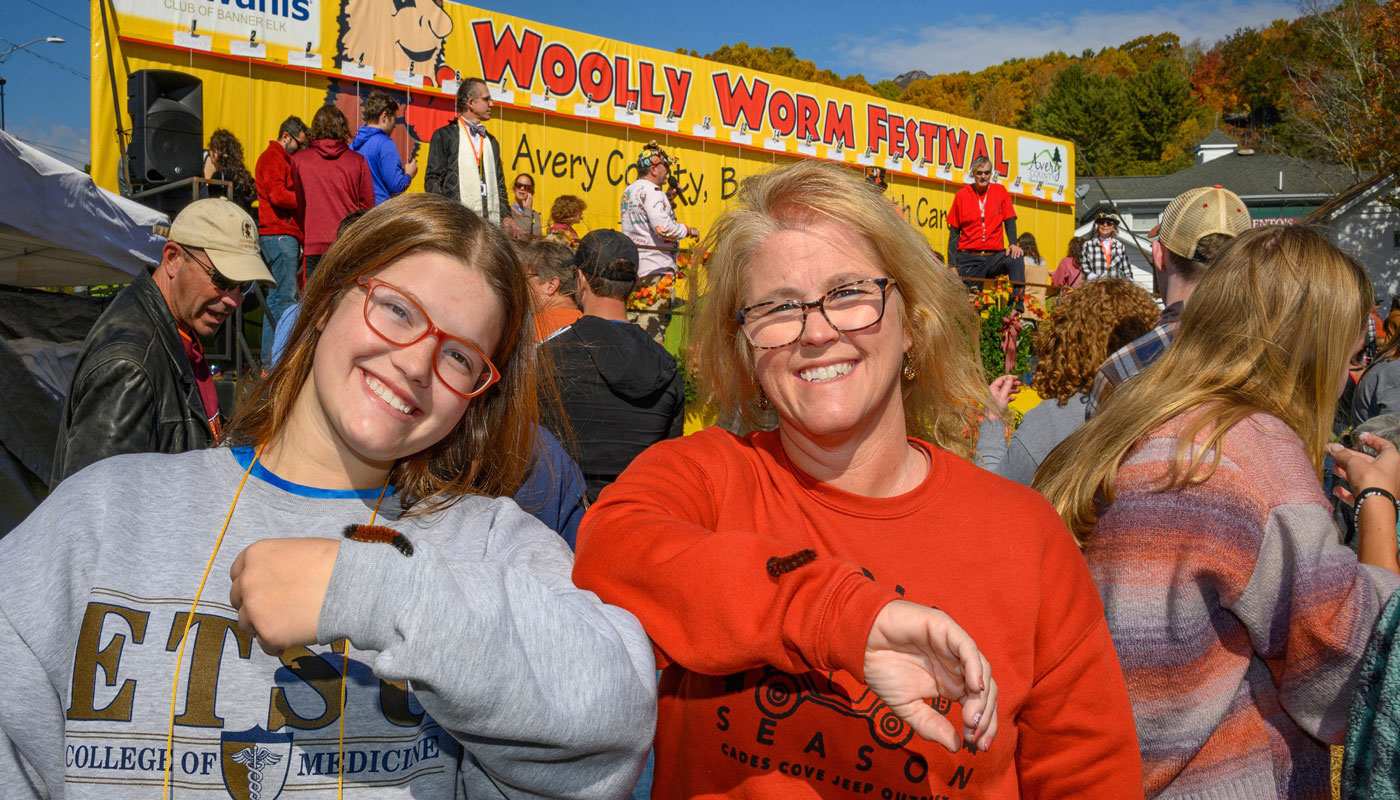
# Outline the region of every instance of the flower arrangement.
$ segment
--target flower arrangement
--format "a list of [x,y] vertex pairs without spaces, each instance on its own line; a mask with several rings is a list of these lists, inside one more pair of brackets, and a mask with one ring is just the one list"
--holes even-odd
[[654,284],[638,286],[627,298],[627,309],[633,311],[645,311],[656,310],[665,302],[669,300],[679,272],[667,274]]
[[994,282],[987,284],[973,296],[971,300],[981,319],[980,348],[984,368],[989,378],[1004,374],[1020,375],[1028,371],[1031,352],[1031,337],[1024,334],[1025,329],[1035,325],[1046,318],[1046,310],[1035,298],[1027,297],[1023,302],[1025,312],[1018,311],[1014,308],[1012,285],[1008,277],[1000,275]]

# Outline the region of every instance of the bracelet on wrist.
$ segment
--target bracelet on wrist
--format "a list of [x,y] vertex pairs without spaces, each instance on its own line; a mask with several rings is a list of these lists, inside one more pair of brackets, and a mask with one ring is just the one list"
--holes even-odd
[[1382,496],[1389,500],[1396,512],[1398,521],[1400,518],[1400,503],[1392,493],[1380,487],[1371,487],[1361,491],[1356,496],[1352,511],[1352,519],[1353,527],[1359,534],[1359,521],[1362,505],[1365,500],[1374,496]]

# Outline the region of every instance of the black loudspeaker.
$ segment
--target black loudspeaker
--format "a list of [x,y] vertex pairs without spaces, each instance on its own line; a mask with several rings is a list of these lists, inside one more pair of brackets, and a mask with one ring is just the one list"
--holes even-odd
[[203,175],[202,80],[188,74],[165,70],[141,70],[130,74],[128,81],[128,108],[133,128],[128,152],[133,184],[163,183]]

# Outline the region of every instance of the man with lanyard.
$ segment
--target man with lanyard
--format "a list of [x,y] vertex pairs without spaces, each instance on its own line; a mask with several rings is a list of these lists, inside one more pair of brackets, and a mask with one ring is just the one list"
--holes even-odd
[[[961,187],[955,196],[947,217],[949,229],[948,261],[963,279],[992,278],[1006,273],[1014,283],[1025,284],[1023,252],[1017,244],[1016,215],[1009,192],[1002,185],[992,183],[992,163],[987,157],[976,157],[970,165],[975,183]],[[977,282],[969,281],[969,287],[976,288]],[[1017,296],[1023,290],[1018,285]]]
[[433,133],[430,141],[425,191],[457,199],[488,221],[498,225],[509,209],[499,142],[483,126],[491,118],[493,103],[488,86],[481,78],[468,78],[461,83],[457,92],[455,108],[458,117]]
[[[642,150],[637,163],[639,177],[624,190],[621,206],[621,230],[640,250],[638,288],[654,287],[677,271],[676,257],[680,239],[699,236],[699,230],[676,220],[673,206],[662,189],[678,159],[672,158],[653,140]],[[656,299],[635,321],[660,343],[669,319],[670,293]]]
[[1082,247],[1081,264],[1085,277],[1089,279],[1104,277],[1131,279],[1125,246],[1116,237],[1118,229],[1118,219],[1111,214],[1105,213],[1098,216],[1096,222],[1096,236]]
[[155,452],[178,453],[210,446],[222,436],[218,395],[198,337],[212,335],[238,306],[254,281],[275,282],[260,255],[256,222],[236,204],[222,197],[190,203],[173,221],[153,274],[142,273],[112,301],[87,336],[78,357],[61,418],[50,488],[95,461],[119,454]]

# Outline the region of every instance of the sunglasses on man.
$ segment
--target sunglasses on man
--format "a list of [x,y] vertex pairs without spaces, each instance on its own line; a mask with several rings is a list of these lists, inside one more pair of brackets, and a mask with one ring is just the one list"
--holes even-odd
[[242,295],[249,294],[256,282],[251,280],[241,282],[233,281],[225,276],[211,263],[206,263],[198,258],[191,249],[181,243],[176,243],[190,260],[194,261],[208,276],[215,289],[221,293],[225,293],[235,289]]

